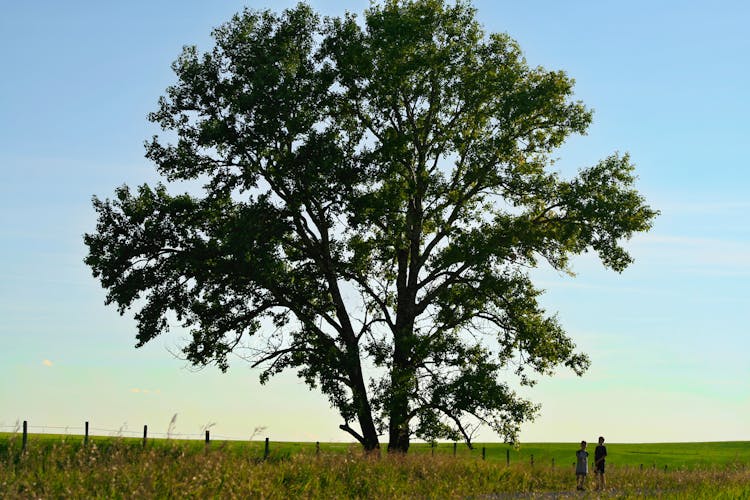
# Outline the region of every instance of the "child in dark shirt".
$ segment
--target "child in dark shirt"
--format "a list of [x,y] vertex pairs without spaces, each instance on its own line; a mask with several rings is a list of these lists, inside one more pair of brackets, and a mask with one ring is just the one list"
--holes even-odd
[[605,438],[600,436],[598,440],[598,445],[595,449],[595,459],[594,466],[597,483],[597,490],[603,490],[605,487],[605,459],[607,455],[606,447],[603,445]]

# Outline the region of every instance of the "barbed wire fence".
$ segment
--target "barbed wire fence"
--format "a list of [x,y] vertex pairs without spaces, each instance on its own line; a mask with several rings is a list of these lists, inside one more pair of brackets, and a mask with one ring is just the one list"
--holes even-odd
[[[22,434],[22,449],[26,450],[28,434],[53,434],[83,438],[84,445],[88,444],[89,437],[111,437],[118,438],[123,437],[142,438],[142,446],[146,446],[149,438],[156,438],[182,440],[204,440],[206,445],[210,444],[211,440],[238,441],[252,442],[255,437],[266,430],[265,426],[255,427],[248,437],[242,437],[219,434],[211,434],[209,430],[217,424],[209,423],[203,426],[201,433],[192,433],[176,432],[174,429],[177,415],[175,414],[169,423],[167,432],[154,432],[148,430],[148,426],[144,424],[142,432],[128,429],[127,423],[116,429],[111,429],[96,427],[90,427],[88,420],[81,426],[30,425],[24,420],[22,424],[18,421],[13,425],[5,425],[0,422],[0,432]],[[264,448],[263,459],[268,458],[270,451],[270,440],[266,436]],[[456,457],[458,443],[452,442],[452,455]],[[315,441],[315,453],[320,454],[320,441]],[[483,445],[481,449],[481,459],[486,460],[486,449]],[[438,443],[431,443],[431,453],[433,456]],[[506,450],[506,463],[510,465],[510,451]],[[530,455],[530,466],[534,467],[534,455]],[[555,459],[552,458],[551,466],[555,468]]]
[[[33,425],[27,421],[19,422],[12,424],[0,424],[0,432],[15,433],[21,433],[25,427],[27,433],[40,434],[61,434],[66,436],[117,437],[139,437],[143,435],[141,430],[130,430],[126,423],[116,429],[89,426],[89,422],[85,422],[83,426],[69,425]],[[206,434],[215,424],[204,425],[200,432],[178,432],[173,429],[174,421],[173,419],[167,432],[158,432],[148,429],[148,437],[156,437],[170,439],[191,439],[196,440],[205,439]],[[267,428],[259,426],[246,436],[241,436],[210,433],[212,438],[230,441],[251,441]]]
[[[176,414],[169,423],[167,432],[156,432],[148,430],[148,426],[144,425],[142,431],[129,430],[126,423],[116,429],[90,426],[87,420],[83,426],[29,425],[28,421],[17,421],[14,425],[0,423],[0,433],[17,434],[22,435],[22,450],[26,450],[28,439],[28,434],[45,434],[62,435],[66,437],[79,437],[83,439],[84,445],[88,443],[90,437],[101,437],[118,438],[125,437],[142,438],[143,448],[147,445],[148,439],[153,438],[184,440],[204,441],[207,446],[214,440],[251,442],[268,428],[264,426],[255,427],[249,435],[243,437],[221,434],[211,434],[210,429],[217,424],[211,423],[204,425],[201,433],[178,432],[174,431]],[[645,464],[641,463],[638,467],[641,471],[650,469],[657,470],[662,468],[655,463]],[[265,436],[263,458],[268,458],[270,451],[270,438]],[[510,449],[505,449],[505,456],[495,460],[504,458],[507,465],[511,463]],[[446,445],[452,445],[452,455],[456,456],[458,442],[441,444]],[[315,454],[320,454],[320,442],[315,441]],[[486,448],[481,446],[481,459],[486,460]],[[431,443],[431,454],[434,455],[438,443]],[[531,467],[535,467],[535,459],[532,453],[529,458]],[[551,457],[551,468],[556,468],[555,458]],[[663,465],[663,471],[668,472],[668,465]]]
[[[143,425],[143,432],[128,429],[127,422],[118,429],[111,429],[90,426],[87,420],[83,426],[67,425],[29,425],[29,421],[17,422],[12,425],[0,423],[0,432],[11,434],[21,434],[21,450],[25,451],[28,445],[29,432],[36,435],[45,434],[60,435],[83,438],[83,444],[87,447],[90,437],[100,437],[121,438],[128,437],[137,438],[142,437],[142,444],[145,449],[149,439],[155,438],[198,441],[203,438],[207,447],[211,442],[212,438],[227,441],[252,441],[261,433],[266,430],[265,426],[256,426],[248,436],[241,437],[222,434],[211,435],[210,429],[215,426],[215,421],[202,426],[201,433],[181,432],[176,432],[174,428],[177,417],[176,413],[170,421],[166,432],[149,432],[148,425]],[[266,436],[262,459],[268,458],[270,451],[270,440]],[[315,443],[315,452],[320,454],[320,441]]]
[[[0,432],[12,434],[22,434],[22,451],[26,450],[28,443],[28,437],[29,433],[40,435],[49,434],[76,437],[82,437],[84,445],[88,445],[89,437],[102,437],[119,438],[130,437],[137,438],[142,437],[142,444],[145,449],[149,438],[156,438],[182,440],[193,440],[198,441],[203,438],[206,445],[210,444],[212,438],[227,441],[251,441],[266,429],[265,425],[256,427],[249,436],[242,437],[218,434],[211,436],[210,430],[216,423],[209,423],[203,426],[201,433],[194,433],[176,432],[174,428],[177,414],[175,414],[170,421],[167,432],[149,432],[148,425],[144,425],[142,433],[139,431],[129,430],[126,422],[118,429],[112,429],[97,427],[91,427],[87,421],[81,426],[31,425],[26,420],[10,425],[0,423]],[[268,436],[266,436],[263,459],[267,458],[270,452]],[[316,453],[320,452],[320,443],[316,441]]]
[[[249,438],[217,434],[211,435],[210,430],[216,423],[210,423],[203,426],[203,433],[185,433],[175,432],[174,428],[177,414],[175,414],[169,423],[167,432],[148,432],[148,426],[144,424],[142,434],[138,431],[129,430],[126,423],[118,429],[111,429],[96,427],[90,427],[88,420],[81,426],[29,425],[27,420],[21,424],[17,421],[15,425],[0,425],[0,432],[22,433],[22,450],[26,450],[29,432],[36,434],[52,434],[77,437],[82,437],[84,446],[88,445],[89,437],[112,437],[116,438],[127,437],[137,438],[142,436],[142,446],[146,448],[149,438],[157,438],[183,440],[193,440],[198,441],[203,438],[207,447],[211,442],[212,438],[227,441],[248,441],[252,442],[254,437],[266,430],[265,426],[255,427]],[[270,440],[266,436],[264,445],[263,460],[267,459],[270,453]],[[321,454],[320,441],[315,441],[315,454]],[[486,461],[486,449],[483,445],[481,449],[481,459]],[[457,442],[452,442],[453,456],[457,454]],[[437,443],[431,443],[431,454],[434,455]],[[507,464],[510,465],[510,452],[506,451]],[[531,466],[534,467],[534,456],[531,454]],[[555,468],[555,461],[553,457],[551,466]],[[48,432],[50,431],[64,431],[62,432]]]

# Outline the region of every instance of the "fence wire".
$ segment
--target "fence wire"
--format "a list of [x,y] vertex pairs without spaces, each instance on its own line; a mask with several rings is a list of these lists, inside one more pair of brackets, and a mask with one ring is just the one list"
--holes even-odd
[[[86,426],[39,425],[33,424],[27,422],[27,432],[38,434],[64,434],[84,437]],[[120,428],[116,429],[89,426],[88,429],[90,437],[98,436],[103,437],[143,437],[143,430],[131,430],[124,426]],[[178,439],[199,440],[205,438],[205,431],[195,433],[170,431],[164,432],[153,431],[147,428],[147,436],[171,439]],[[222,434],[212,434],[208,428],[211,439],[215,439],[239,441],[248,441],[250,436],[256,433],[250,433],[246,436],[237,436]],[[0,430],[12,433],[14,432],[21,433],[23,428],[22,421],[15,424],[0,424]],[[64,431],[62,432],[50,432],[52,431]]]

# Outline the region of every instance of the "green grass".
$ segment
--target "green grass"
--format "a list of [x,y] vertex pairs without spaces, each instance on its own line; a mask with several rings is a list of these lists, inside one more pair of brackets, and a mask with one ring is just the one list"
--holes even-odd
[[[608,450],[607,464],[610,468],[623,466],[641,468],[672,469],[720,467],[736,464],[750,464],[750,442],[745,441],[729,442],[675,443],[645,443],[633,444],[605,443]],[[531,464],[532,455],[535,466],[550,466],[563,467],[573,466],[578,443],[523,443],[517,448],[501,443],[477,443],[472,451],[463,444],[456,445],[456,457],[481,459],[484,447],[486,461],[505,464],[509,454],[511,464]],[[225,452],[252,458],[263,458],[265,441],[222,441],[212,441],[210,447],[219,447]],[[315,455],[316,445],[312,442],[284,442],[270,441],[270,454],[278,459],[298,454]],[[54,434],[29,434],[29,446],[40,445],[46,447],[56,443],[82,444],[83,436]],[[433,448],[427,443],[413,443],[410,449],[411,454],[438,456],[453,456],[453,443],[439,443]],[[149,446],[183,446],[188,451],[204,451],[205,443],[201,440],[175,440],[148,438]],[[347,443],[320,443],[322,453],[343,454],[359,451],[359,445]],[[89,440],[102,446],[115,442],[142,446],[142,438],[116,438],[104,436],[91,436]],[[20,445],[21,435],[12,433],[0,433],[0,453],[15,440]],[[588,449],[592,457],[595,445],[591,444]]]
[[[629,444],[605,443],[608,451],[607,463],[609,467],[625,466],[663,469],[666,465],[668,469],[681,468],[689,468],[730,465],[734,463],[750,464],[750,442],[708,442],[706,443],[665,443]],[[494,443],[479,444],[472,451],[461,445],[457,446],[457,455],[481,457],[482,447],[486,448],[485,453],[487,461],[506,463],[506,452],[509,452],[511,463],[530,464],[533,455],[535,465],[551,466],[553,461],[559,467],[572,466],[575,460],[575,451],[580,448],[578,443],[524,443],[517,449],[504,444]],[[437,454],[453,454],[453,443],[439,443],[435,450]],[[413,450],[418,453],[432,453],[428,445],[416,444]],[[588,450],[593,459],[595,443],[589,445]]]
[[[315,443],[271,443],[269,459],[263,460],[264,442],[214,442],[206,448],[204,442],[152,439],[144,450],[140,439],[93,437],[85,448],[81,436],[30,435],[26,451],[22,453],[20,434],[0,434],[0,498],[258,498],[435,498],[480,497],[498,498],[575,497],[572,458],[577,445],[552,443],[524,445],[511,453],[511,467],[505,465],[506,445],[486,444],[487,460],[481,460],[481,444],[473,452],[460,445],[454,458],[452,443],[440,444],[433,450],[426,444],[415,444],[410,454],[404,457],[364,455],[355,444],[322,443],[320,455],[315,453]],[[608,498],[750,498],[750,443],[608,444],[612,466],[607,473],[609,488],[601,497]],[[535,467],[529,466],[532,452],[535,458]],[[557,466],[550,466],[554,456]],[[648,467],[651,462],[659,468]]]

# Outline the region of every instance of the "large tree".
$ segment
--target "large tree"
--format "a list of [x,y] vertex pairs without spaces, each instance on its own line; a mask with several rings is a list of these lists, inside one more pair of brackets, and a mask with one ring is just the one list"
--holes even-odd
[[464,438],[469,446],[476,426],[485,424],[506,440],[515,440],[520,424],[534,416],[538,407],[517,395],[507,384],[512,376],[525,385],[563,365],[581,375],[589,364],[555,319],[541,308],[528,271],[542,261],[567,272],[571,256],[594,250],[605,266],[620,272],[632,261],[621,242],[649,228],[655,213],[633,187],[634,171],[627,155],[614,155],[566,180],[550,169],[550,155],[570,134],[584,134],[592,113],[572,97],[573,82],[564,72],[528,67],[517,44],[506,35],[484,33],[470,5],[439,0],[387,0],[366,10],[360,23],[354,15],[322,19],[303,3],[280,14],[247,10],[214,31],[215,47],[205,54],[187,46],[173,66],[177,79],[150,118],[168,134],[147,143],[147,155],[170,184],[190,179],[203,186],[189,194],[169,194],[166,185],[117,188],[114,200],[93,198],[99,221],[95,233],[85,235],[89,265],[121,313],[135,306],[139,347],[178,323],[192,332],[183,354],[195,365],[215,364],[226,371],[232,351],[262,367],[261,381],[285,369],[295,369],[310,387],[319,387],[344,419],[340,426],[370,450],[379,448],[379,436],[388,433],[388,450],[407,451],[411,439]]

